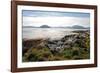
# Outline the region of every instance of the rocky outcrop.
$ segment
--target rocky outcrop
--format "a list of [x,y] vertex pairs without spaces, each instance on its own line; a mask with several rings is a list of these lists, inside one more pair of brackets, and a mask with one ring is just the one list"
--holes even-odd
[[68,35],[67,35],[62,38],[58,40],[51,40],[47,39],[43,40],[44,39],[32,40],[27,40],[23,41],[23,53],[24,53],[30,48],[37,48],[38,49],[47,48],[52,52],[61,52],[65,49],[68,49],[74,47],[74,46],[83,42],[84,45],[85,40],[84,40],[88,35],[89,37],[89,35],[88,31],[81,31],[83,32],[79,31],[73,31],[78,34]]

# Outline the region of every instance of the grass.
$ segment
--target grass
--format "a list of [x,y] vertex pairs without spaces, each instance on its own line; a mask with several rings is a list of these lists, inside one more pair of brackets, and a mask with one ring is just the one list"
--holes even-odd
[[45,47],[37,48],[30,48],[32,49],[28,48],[27,52],[25,52],[25,53],[22,58],[23,58],[22,61],[25,62],[41,61],[48,61],[63,60],[76,60],[85,59],[89,59],[90,57],[90,38],[88,34],[87,33],[85,38],[81,38],[79,37],[80,40],[76,42],[73,44],[71,44],[72,46],[68,48],[64,48],[64,50],[60,52],[58,52],[52,53],[52,52],[49,48]]

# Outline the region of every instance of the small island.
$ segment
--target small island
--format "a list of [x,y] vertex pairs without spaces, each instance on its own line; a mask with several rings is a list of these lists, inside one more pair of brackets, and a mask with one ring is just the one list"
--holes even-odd
[[49,28],[51,27],[47,25],[44,25],[40,26],[40,28]]

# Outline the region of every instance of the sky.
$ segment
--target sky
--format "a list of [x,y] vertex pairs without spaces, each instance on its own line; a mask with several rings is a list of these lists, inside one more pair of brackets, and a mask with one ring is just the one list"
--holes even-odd
[[23,26],[34,26],[38,27],[42,25],[47,25],[53,27],[60,27],[58,26],[63,27],[69,26],[78,25],[86,27],[89,27],[90,25],[90,14],[89,13],[85,13],[73,12],[69,12],[55,11],[45,11],[41,10],[43,11],[37,10],[23,10],[22,12],[23,22]]

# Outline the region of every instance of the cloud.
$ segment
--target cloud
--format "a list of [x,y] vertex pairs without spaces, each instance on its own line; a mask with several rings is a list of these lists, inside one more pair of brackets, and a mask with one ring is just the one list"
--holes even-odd
[[35,26],[48,25],[52,27],[63,26],[67,26],[80,25],[85,27],[89,27],[90,22],[90,18],[88,17],[57,17],[55,16],[51,17],[53,16],[49,17],[51,16],[47,17],[29,17],[23,16],[23,26]]
[[70,12],[56,11],[51,11],[37,10],[23,10],[22,12],[23,16],[30,17],[49,17],[50,16],[55,17],[53,16],[60,17],[67,17],[65,16],[70,17],[90,17],[90,14],[88,13],[84,13],[80,12],[82,13],[78,12]]

